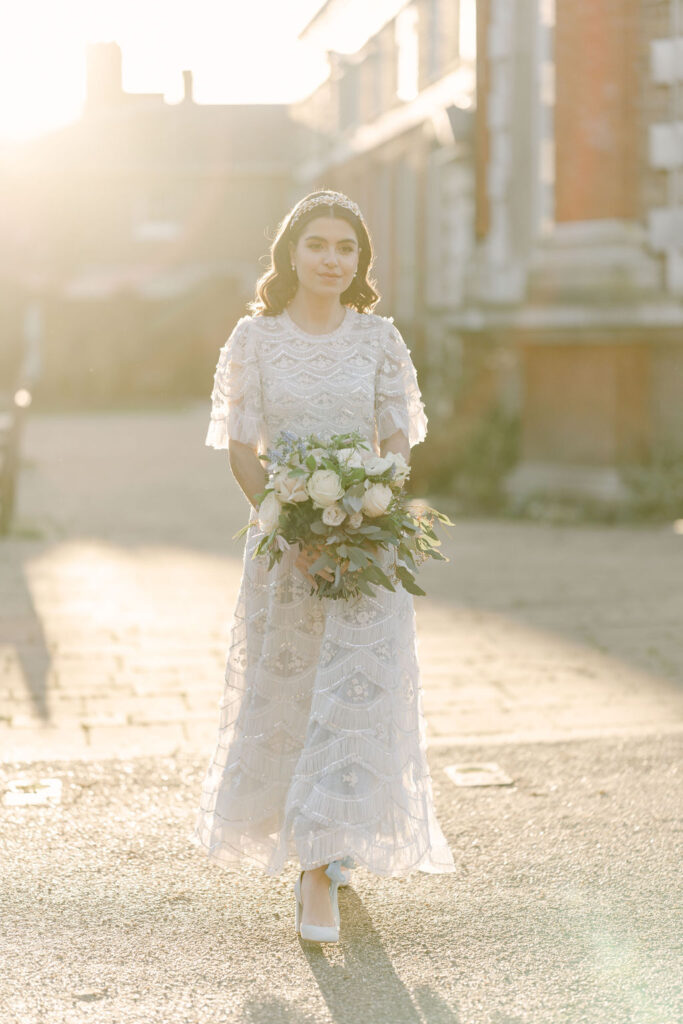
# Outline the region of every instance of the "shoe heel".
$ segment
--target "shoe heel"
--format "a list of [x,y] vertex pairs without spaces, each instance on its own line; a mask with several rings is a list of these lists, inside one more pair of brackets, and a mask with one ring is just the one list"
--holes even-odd
[[294,884],[295,906],[295,931],[300,934],[302,910],[301,887],[301,879],[303,874],[303,870]]
[[324,872],[330,879],[330,899],[336,924],[337,932],[340,928],[340,915],[338,903],[338,886],[347,880],[341,871],[342,865],[340,861],[331,861]]

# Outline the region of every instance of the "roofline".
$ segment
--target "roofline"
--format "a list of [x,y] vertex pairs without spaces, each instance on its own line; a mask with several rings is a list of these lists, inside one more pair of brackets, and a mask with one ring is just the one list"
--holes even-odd
[[297,38],[302,39],[319,19],[323,16],[325,12],[334,2],[334,0],[325,0],[325,1],[315,14],[309,20],[299,32]]

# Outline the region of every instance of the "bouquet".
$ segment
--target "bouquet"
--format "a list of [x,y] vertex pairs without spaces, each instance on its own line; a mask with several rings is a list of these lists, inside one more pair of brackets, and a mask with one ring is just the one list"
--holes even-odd
[[[264,491],[254,497],[258,504],[258,525],[264,536],[259,540],[252,557],[269,556],[269,570],[281,559],[284,551],[296,544],[319,551],[319,557],[310,567],[311,576],[328,569],[333,579],[318,576],[319,585],[310,589],[322,598],[349,599],[363,593],[373,597],[375,585],[394,591],[398,581],[413,595],[426,594],[416,583],[413,573],[428,557],[445,561],[449,560],[437,550],[441,543],[434,530],[434,520],[450,526],[454,525],[444,513],[409,498],[403,488],[411,470],[401,453],[378,456],[359,432],[334,435],[327,441],[312,434],[305,437],[284,430],[260,459],[266,463],[267,483]],[[395,558],[383,561],[382,552],[395,552]],[[237,539],[254,523],[249,523],[233,536]],[[391,561],[392,568],[385,573],[386,561]]]

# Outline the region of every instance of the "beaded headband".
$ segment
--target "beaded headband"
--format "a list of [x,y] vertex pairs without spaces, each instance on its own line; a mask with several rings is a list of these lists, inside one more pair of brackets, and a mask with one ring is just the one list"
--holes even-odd
[[334,205],[343,207],[348,209],[352,212],[362,221],[362,215],[358,206],[342,193],[332,191],[328,191],[323,194],[316,196],[303,202],[295,211],[290,220],[289,227],[291,228],[302,215],[317,206],[330,206]]

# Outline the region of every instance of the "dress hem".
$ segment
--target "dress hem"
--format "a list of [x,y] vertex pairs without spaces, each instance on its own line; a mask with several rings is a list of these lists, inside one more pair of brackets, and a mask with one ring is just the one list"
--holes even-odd
[[[205,845],[195,831],[188,838],[190,843],[205,852],[208,861],[219,866],[225,870],[238,872],[244,867],[256,867],[264,874],[271,877],[277,877],[285,873],[290,865],[298,865],[297,870],[309,870],[319,866],[319,862],[314,864],[304,864],[294,856],[289,855],[277,866],[271,863],[266,863],[231,846],[223,840],[221,844],[213,849]],[[445,874],[454,873],[457,869],[451,855],[451,864],[432,862],[429,855],[434,851],[431,847],[418,861],[408,865],[403,869],[390,871],[381,871],[353,849],[338,852],[328,858],[328,862],[351,854],[358,868],[364,868],[370,873],[383,878],[404,877],[417,871],[428,874]]]

